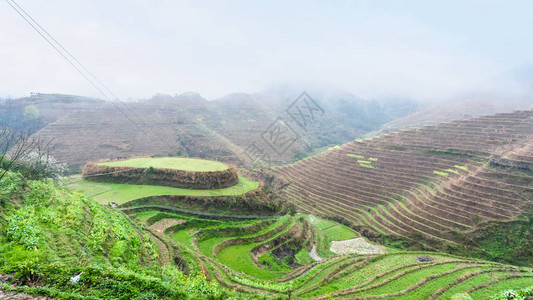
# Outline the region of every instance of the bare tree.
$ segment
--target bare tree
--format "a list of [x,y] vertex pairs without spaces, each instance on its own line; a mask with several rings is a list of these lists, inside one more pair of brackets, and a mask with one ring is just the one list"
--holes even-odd
[[30,132],[16,132],[12,130],[7,126],[3,126],[0,130],[0,180],[4,177],[8,170],[10,170],[18,162],[32,152],[39,148],[41,148],[43,152],[45,148],[44,148],[39,138],[32,137]]

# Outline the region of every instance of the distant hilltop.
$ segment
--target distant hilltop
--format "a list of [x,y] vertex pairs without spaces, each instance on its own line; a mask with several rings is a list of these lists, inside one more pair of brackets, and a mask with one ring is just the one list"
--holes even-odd
[[75,95],[61,94],[53,93],[55,94],[37,93],[32,92],[29,97],[23,97],[16,100],[17,101],[37,101],[58,102],[64,102],[68,103],[75,102],[98,102],[102,103],[106,101],[101,99],[81,96]]

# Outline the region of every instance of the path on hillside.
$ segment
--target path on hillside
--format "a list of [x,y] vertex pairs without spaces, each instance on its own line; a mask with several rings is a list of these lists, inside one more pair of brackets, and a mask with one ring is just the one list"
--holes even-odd
[[149,231],[147,231],[150,237],[157,246],[159,250],[160,254],[160,260],[162,265],[169,265],[170,263],[170,254],[166,244],[163,241],[160,237]]
[[318,262],[322,261],[322,259],[318,254],[316,250],[316,245],[313,245],[312,249],[309,254],[310,257],[314,260]]
[[31,300],[29,299],[36,300],[44,300],[53,299],[48,297],[40,296],[34,296],[22,293],[12,292],[11,292],[0,290],[0,299],[22,300]]

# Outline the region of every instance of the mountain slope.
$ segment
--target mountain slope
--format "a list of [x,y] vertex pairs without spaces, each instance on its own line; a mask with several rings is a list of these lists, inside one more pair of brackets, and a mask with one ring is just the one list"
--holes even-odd
[[[120,112],[111,102],[95,106],[91,109],[77,110],[49,124],[36,134],[47,140],[53,139],[56,144],[56,158],[65,163],[73,170],[77,170],[88,161],[112,158],[112,159],[143,155],[176,155],[216,159],[242,166],[257,167],[249,154],[252,145],[256,145],[258,151],[265,153],[273,164],[281,164],[293,161],[295,157],[314,149],[335,144],[343,143],[377,128],[382,124],[411,111],[412,103],[402,102],[387,104],[365,101],[348,94],[318,97],[313,100],[324,110],[315,117],[306,117],[306,127],[300,126],[287,111],[300,94],[253,94],[232,94],[209,102],[198,94],[188,93],[177,96],[158,95],[142,102],[119,104]],[[295,143],[277,150],[275,143],[276,139],[270,135],[276,130],[268,131],[277,119],[282,129],[290,126],[289,132]],[[305,102],[298,102],[297,106],[307,115]]]
[[174,263],[169,264],[165,245],[152,233],[133,223],[124,215],[101,205],[80,194],[75,194],[59,186],[51,180],[35,181],[27,180],[17,173],[9,172],[0,182],[0,199],[2,206],[0,213],[0,269],[3,279],[9,281],[2,288],[33,294],[45,295],[60,299],[83,299],[87,298],[124,299],[142,298],[175,299],[195,299],[203,295],[215,298],[226,297],[232,293],[207,283],[203,275],[184,275]]
[[[367,236],[398,236],[411,242],[424,241],[425,247],[461,251],[472,248],[479,255],[493,259],[524,263],[533,260],[531,244],[533,217],[531,208],[533,203],[533,155],[531,144],[533,133],[533,111],[521,111],[429,126],[388,134],[372,139],[358,140],[319,154],[290,166],[285,166],[275,171],[278,176],[286,181],[287,187],[282,190],[283,197],[295,203],[302,211],[324,215],[334,215],[362,228]],[[495,245],[499,240],[495,235],[508,236],[512,243]],[[507,222],[520,222],[515,226],[506,226]]]

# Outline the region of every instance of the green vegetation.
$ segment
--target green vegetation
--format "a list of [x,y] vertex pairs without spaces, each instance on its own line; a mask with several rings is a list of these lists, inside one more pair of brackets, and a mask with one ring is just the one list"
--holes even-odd
[[227,188],[208,190],[196,190],[161,186],[147,185],[140,185],[120,184],[90,181],[82,179],[80,175],[75,175],[67,178],[65,182],[71,190],[82,192],[89,197],[102,204],[107,204],[112,201],[121,204],[137,199],[146,197],[162,195],[178,195],[211,197],[216,196],[232,196],[241,195],[258,188],[259,183],[248,179],[244,177],[239,177],[239,183],[233,186]]
[[468,171],[468,167],[464,166],[456,165],[454,167],[458,169],[460,169],[464,171]]
[[[396,248],[385,254],[368,255],[358,250],[368,246],[359,246],[363,238],[336,244],[347,249],[345,255],[338,255],[329,250],[333,241],[351,240],[360,237],[354,230],[333,220],[300,214],[257,220],[206,219],[199,215],[158,211],[148,207],[140,207],[146,210],[127,210],[128,215],[97,203],[106,204],[111,201],[122,204],[136,199],[159,195],[175,195],[208,197],[241,195],[258,188],[260,183],[241,177],[238,185],[220,190],[194,190],[148,185],[131,185],[84,181],[78,176],[69,177],[65,183],[72,191],[67,191],[52,180],[27,180],[17,173],[9,172],[1,182],[0,199],[4,206],[0,220],[0,271],[11,275],[10,281],[2,288],[33,294],[45,295],[61,299],[79,298],[164,299],[230,299],[265,297],[285,297],[304,298],[330,296],[334,298],[371,297],[402,299],[447,299],[453,296],[477,299],[485,299],[495,294],[494,299],[506,299],[510,295],[527,295],[530,291],[524,288],[533,284],[533,269],[479,261],[431,252],[402,252]],[[485,234],[476,241],[484,252],[494,261],[516,256],[518,252],[530,257],[530,218],[524,217],[505,226],[501,223],[487,223],[493,236]],[[368,207],[379,218],[393,217],[393,211],[400,214],[410,208],[401,202],[388,206]],[[446,178],[450,173],[458,174],[462,167],[433,172]],[[360,159],[356,161],[363,167],[374,168],[372,164],[377,158]],[[210,212],[202,200],[198,200],[197,211]],[[77,283],[69,283],[75,275],[81,275]],[[512,253],[507,252],[510,244],[516,250]],[[219,213],[225,213],[225,206],[218,208]],[[85,197],[80,190],[98,202]],[[518,290],[500,292],[512,288]]]
[[190,171],[198,171],[202,172],[207,171],[222,171],[228,169],[227,165],[223,163],[215,161],[194,158],[172,157],[157,157],[153,158],[149,157],[143,158],[134,158],[126,160],[99,163],[100,165],[113,166],[123,166],[139,168],[157,168],[176,169]]
[[303,248],[295,255],[295,257],[298,263],[304,265],[314,262],[314,260],[310,257],[309,252],[307,249]]
[[448,173],[440,171],[433,171],[433,173],[444,177],[448,177],[449,175]]
[[361,167],[370,168],[370,169],[374,169],[374,167],[372,164],[372,162],[379,160],[376,158],[370,158],[367,160],[363,160],[364,158],[364,156],[352,154],[347,154],[347,156],[348,156],[359,159],[357,161]]
[[329,151],[339,149],[340,149],[342,148],[338,145],[336,145],[327,149]]
[[374,169],[374,166],[370,165],[372,164],[363,163],[358,164],[362,167],[373,169]]
[[[252,259],[249,255],[250,250],[255,244],[249,245],[238,245],[232,246],[222,249],[217,257],[220,262],[234,270],[238,272],[242,272],[251,276],[264,280],[269,280],[274,279],[280,277],[285,274],[285,272],[275,271],[270,271],[268,267],[260,269],[253,263]],[[271,256],[269,260],[274,260]],[[264,259],[261,263],[265,264]],[[271,262],[270,265],[275,264]]]
[[334,221],[330,220],[323,219],[315,216],[310,215],[305,218],[314,226],[319,230],[323,232],[328,240],[329,241],[340,241],[355,238],[359,236],[351,229],[345,226]]
[[520,300],[533,296],[533,286],[524,289],[518,290],[508,290],[502,291],[494,295],[489,299],[493,300],[507,300],[511,299],[516,300]]
[[450,173],[459,174],[459,171],[458,171],[454,169],[448,168],[450,169],[446,169],[445,171]]
[[355,238],[358,236],[352,230],[345,226],[340,224],[337,224],[322,230],[329,241],[340,241]]
[[360,159],[364,159],[364,156],[360,155],[352,154],[348,153],[350,154],[347,154],[347,156]]
[[[359,236],[352,230],[337,222],[310,215],[285,216],[274,220],[210,220],[191,215],[170,213],[151,210],[132,212],[131,219],[123,214],[95,202],[81,194],[65,190],[52,180],[28,181],[16,173],[9,172],[1,182],[0,198],[5,204],[0,221],[2,228],[0,239],[0,271],[12,275],[4,289],[65,299],[103,298],[110,299],[231,299],[263,297],[283,297],[289,293],[297,298],[322,296],[355,297],[377,296],[401,299],[423,299],[436,295],[443,299],[478,286],[470,295],[474,299],[485,299],[502,290],[514,288],[523,296],[530,292],[524,288],[533,284],[533,270],[481,261],[473,261],[432,252],[394,252],[389,254],[366,256],[354,254],[337,256],[328,249],[332,241],[353,239]],[[319,255],[327,260],[317,264],[311,257],[310,250],[315,246]],[[71,278],[81,273],[78,283],[70,283]],[[219,283],[238,289],[233,292],[223,287]],[[111,191],[100,187],[94,190],[103,193]],[[500,298],[508,292],[495,295]],[[191,274],[186,276],[180,268]]]
[[528,266],[533,264],[533,230],[533,212],[518,220],[509,222],[491,222],[483,226],[472,233],[472,236],[477,237],[476,240],[479,246],[481,253],[477,256],[484,257],[487,259],[515,264]]
[[[60,299],[193,299],[203,298],[220,299],[239,295],[223,288],[215,282],[208,282],[201,273],[185,275],[175,266],[161,266],[160,262],[162,251],[149,233],[138,227],[134,226],[126,216],[100,205],[81,194],[71,192],[62,188],[52,180],[27,180],[18,173],[7,172],[5,177],[0,180],[0,197],[3,201],[0,222],[0,272],[10,274],[10,278],[2,288],[32,294],[38,294]],[[71,283],[71,278],[79,274],[79,281]]]

